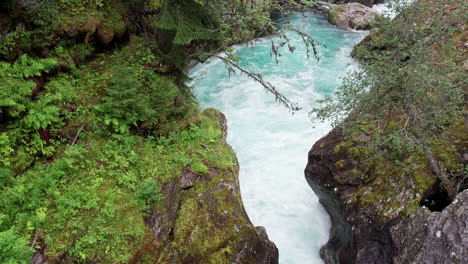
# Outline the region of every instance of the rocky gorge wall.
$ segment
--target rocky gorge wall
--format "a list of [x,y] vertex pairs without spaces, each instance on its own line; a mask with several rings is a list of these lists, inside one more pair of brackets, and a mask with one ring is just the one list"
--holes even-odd
[[[150,212],[145,218],[145,222],[155,233],[155,243],[145,252],[153,257],[156,263],[250,263],[271,264],[278,263],[278,249],[268,238],[266,231],[263,227],[253,227],[243,207],[238,180],[239,165],[234,153],[226,142],[227,130],[227,123],[223,114],[215,109],[208,109],[203,112],[203,115],[215,121],[213,129],[221,131],[219,138],[224,146],[229,149],[232,161],[227,169],[209,168],[208,175],[199,175],[188,170],[184,171],[181,177],[163,185],[162,190],[165,200]],[[133,261],[142,262],[138,257]]]
[[[468,221],[468,190],[461,192],[452,203],[440,212],[431,212],[428,208],[422,207],[414,213],[407,216],[396,216],[383,221],[378,215],[380,209],[372,205],[363,207],[355,196],[362,183],[348,172],[353,171],[350,163],[344,170],[337,168],[336,163],[346,157],[345,153],[336,154],[334,148],[345,139],[340,131],[336,129],[317,142],[309,153],[308,164],[305,170],[306,178],[311,186],[330,215],[332,220],[332,228],[329,241],[321,250],[321,255],[326,263],[361,263],[365,264],[384,263],[443,263],[464,263],[468,260],[467,247]],[[412,196],[410,188],[390,199],[407,199]]]
[[[321,255],[326,263],[402,263],[465,263],[468,259],[466,242],[468,229],[468,190],[460,193],[454,201],[441,212],[432,212],[427,208],[423,207],[408,216],[397,215],[383,220],[378,213],[383,209],[378,207],[378,202],[362,205],[358,191],[365,183],[352,175],[353,168],[353,161],[345,152],[335,153],[336,146],[345,140],[340,129],[335,129],[316,143],[309,153],[308,162],[305,172],[307,181],[319,198],[322,204],[330,215],[332,220],[332,227],[329,241],[321,250]],[[404,189],[395,197],[388,198],[407,202],[415,195],[410,188]],[[343,160],[348,164],[340,168],[335,165]],[[397,188],[398,182],[392,183]],[[367,189],[370,194],[372,189]]]
[[[329,242],[319,252],[326,263],[357,263],[361,264],[382,263],[404,264],[409,263],[468,263],[468,205],[466,185],[466,170],[460,181],[458,194],[451,199],[431,168],[428,159],[421,154],[411,153],[404,163],[395,163],[389,160],[388,155],[373,151],[368,144],[379,129],[373,122],[360,117],[353,116],[347,120],[346,132],[339,126],[314,144],[308,155],[308,163],[305,169],[305,178],[331,216],[332,226]],[[455,59],[451,62],[466,73],[466,48],[462,48],[466,40],[466,24],[446,15],[455,12],[463,1],[456,1],[449,3],[444,1],[430,0],[421,5],[422,15],[409,16],[411,25],[418,28],[431,28],[422,32],[424,42],[414,42],[409,45],[424,45],[431,42],[431,48],[439,51],[442,44],[450,42],[462,59]],[[468,153],[468,145],[467,136],[468,124],[465,117],[450,120],[451,125],[448,131],[438,135],[433,141],[433,151],[437,156],[441,165],[454,163],[459,167],[466,168]],[[386,34],[374,31],[355,48],[354,55],[364,63],[371,61],[373,56],[391,56],[394,48],[390,42],[396,40],[395,30],[417,34],[409,28],[398,28]],[[434,34],[436,23],[445,24],[443,33]],[[405,166],[415,166],[416,170],[406,170]],[[393,120],[398,119],[398,114],[393,114]],[[447,12],[444,19],[440,18],[444,12]]]

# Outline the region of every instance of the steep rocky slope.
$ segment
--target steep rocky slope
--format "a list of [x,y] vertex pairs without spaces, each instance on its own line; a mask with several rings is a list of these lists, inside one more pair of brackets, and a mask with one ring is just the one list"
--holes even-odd
[[163,202],[156,206],[145,218],[145,223],[154,230],[155,238],[153,247],[148,248],[145,253],[154,256],[153,263],[259,263],[272,264],[278,262],[278,251],[273,242],[269,241],[265,230],[261,227],[254,228],[251,223],[243,207],[239,186],[238,177],[239,166],[235,155],[225,141],[227,133],[227,124],[224,115],[215,109],[208,109],[203,112],[204,117],[212,119],[214,127],[206,127],[210,130],[216,131],[230,158],[226,162],[227,167],[222,169],[211,167],[205,175],[196,174],[189,170],[185,170],[180,177],[162,186],[162,192],[165,198]]
[[[238,184],[238,163],[235,155],[225,140],[227,129],[224,115],[211,108],[201,113],[189,88],[183,84],[187,79],[183,72],[189,61],[201,53],[228,43],[244,41],[264,32],[263,24],[268,18],[262,10],[257,17],[243,17],[248,21],[258,21],[257,27],[239,19],[239,24],[228,26],[233,17],[226,17],[224,22],[217,14],[208,12],[214,6],[216,11],[237,10],[241,4],[222,1],[206,1],[48,0],[8,0],[0,4],[0,263],[28,263],[33,255],[34,263],[278,263],[278,250],[268,238],[264,228],[253,226],[244,210]],[[211,29],[221,23],[225,26],[222,33],[215,35]],[[248,7],[243,15],[258,11],[262,6]]]
[[[418,150],[416,143],[410,143],[411,150],[405,150],[403,144],[390,148],[375,142],[375,138],[382,139],[393,131],[403,131],[409,118],[404,111],[395,111],[381,103],[381,114],[378,118],[365,113],[361,116],[352,113],[345,122],[344,130],[338,126],[314,145],[309,153],[308,162],[305,172],[307,180],[331,216],[333,225],[329,242],[321,249],[321,257],[328,263],[464,263],[468,261],[466,237],[468,232],[467,179],[466,169],[468,153],[468,124],[463,114],[444,122],[445,129],[426,131],[429,144],[425,151]],[[466,81],[466,44],[467,40],[466,21],[463,14],[463,1],[443,1],[431,0],[419,2],[412,10],[397,18],[395,26],[372,32],[352,53],[365,65],[371,65],[376,58],[386,58],[394,56],[394,62],[403,67],[410,65],[416,54],[412,53],[403,56],[407,48],[412,51],[425,46],[427,67],[438,67],[436,62],[447,61]],[[461,109],[466,108],[466,99],[461,95]],[[466,85],[462,85],[461,93],[466,92]],[[446,178],[440,178],[441,171],[441,167]],[[375,98],[377,106],[379,98]],[[421,78],[431,78],[426,75]]]

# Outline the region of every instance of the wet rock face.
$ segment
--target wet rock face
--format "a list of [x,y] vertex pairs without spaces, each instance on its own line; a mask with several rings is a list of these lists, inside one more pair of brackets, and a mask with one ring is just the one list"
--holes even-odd
[[[243,207],[238,180],[238,167],[237,162],[229,169],[210,168],[207,175],[198,175],[188,170],[184,171],[181,177],[163,185],[162,192],[165,198],[158,207],[153,209],[146,218],[145,223],[154,231],[154,243],[138,255],[151,255],[156,263],[201,263],[249,263],[272,264],[278,263],[278,248],[269,240],[265,229],[261,227],[254,227],[250,221]],[[209,109],[211,116],[215,115],[219,119],[223,137],[225,140],[227,125],[223,114],[213,109]],[[141,261],[138,257],[134,259],[135,263]]]
[[374,20],[378,14],[376,11],[368,7],[358,3],[348,3],[350,4],[337,5],[332,7],[328,9],[328,19],[330,23],[335,25],[343,29],[367,30],[371,29],[370,23]]
[[[390,214],[387,218],[382,218],[385,207],[379,207],[383,202],[378,200],[364,205],[359,200],[368,192],[376,192],[369,184],[355,177],[354,170],[358,165],[346,151],[337,151],[336,146],[346,140],[340,129],[335,129],[315,144],[309,153],[307,166],[305,170],[306,179],[330,215],[332,222],[332,227],[329,241],[321,250],[321,256],[325,263],[338,264],[385,264],[456,263],[468,263],[468,189],[461,193],[454,201],[440,212],[431,212],[426,208],[421,208],[413,214],[405,217],[400,214]],[[408,204],[409,200],[413,195],[409,186],[405,189],[398,191],[392,200],[401,200],[402,205]],[[403,187],[395,185],[394,189],[403,188],[404,184],[400,183]],[[374,183],[380,179],[373,179]]]
[[390,229],[391,234],[395,247],[394,264],[401,264],[411,263],[430,264],[434,263],[443,264],[457,264],[468,263],[468,189],[457,195],[455,200],[441,212],[431,212],[425,208],[421,208],[416,214],[403,220]]
[[341,160],[352,160],[345,152],[335,152],[334,147],[345,140],[341,130],[335,128],[325,137],[317,141],[309,153],[307,166],[305,170],[306,179],[319,198],[321,203],[331,216],[332,224],[329,241],[321,250],[321,257],[327,263],[338,263],[342,264],[355,263],[364,264],[391,263],[392,245],[389,230],[391,223],[380,223],[373,207],[360,207],[358,203],[349,202],[349,199],[363,182],[352,173],[355,164],[348,162],[342,167],[335,165]]

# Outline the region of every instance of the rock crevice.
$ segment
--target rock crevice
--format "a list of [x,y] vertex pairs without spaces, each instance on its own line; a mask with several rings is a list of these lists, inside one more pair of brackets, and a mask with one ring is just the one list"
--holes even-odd
[[[386,218],[382,218],[378,208],[369,203],[365,206],[360,202],[361,197],[357,195],[359,188],[352,184],[353,178],[351,172],[354,165],[350,162],[346,162],[344,167],[336,166],[338,161],[351,159],[346,152],[337,152],[335,147],[345,140],[341,130],[336,128],[315,144],[309,153],[307,166],[305,170],[306,179],[331,217],[332,225],[329,242],[321,249],[321,256],[327,264],[348,264],[352,263],[367,264],[384,263],[393,264],[403,264],[436,263],[443,264],[468,262],[468,190],[461,192],[454,201],[440,212],[431,212],[427,207],[422,207],[413,214],[405,215],[401,214]],[[412,192],[404,192],[400,194],[402,201],[406,201],[405,195],[411,196]]]

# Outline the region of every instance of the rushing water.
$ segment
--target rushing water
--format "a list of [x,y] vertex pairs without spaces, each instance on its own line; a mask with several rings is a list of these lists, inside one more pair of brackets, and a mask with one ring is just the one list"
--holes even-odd
[[325,94],[331,94],[340,82],[340,78],[354,65],[349,55],[353,46],[363,38],[366,33],[340,30],[329,24],[322,15],[308,13],[304,16],[300,14],[289,16],[291,23],[325,44],[327,48],[321,47],[319,63],[313,57],[307,59],[304,45],[297,34],[290,32],[289,37],[297,50],[292,54],[284,50],[278,64],[270,57],[271,39],[279,40],[275,37],[261,39],[247,45],[236,47],[235,53],[241,57],[240,65],[250,71],[260,73],[282,92],[305,109],[292,115],[257,83],[244,75],[229,75],[222,62],[215,58],[204,64],[200,64],[193,68],[189,75],[195,80],[191,84],[202,107],[213,107],[219,109],[227,116],[229,129],[228,140],[236,152],[240,163],[240,182],[243,201],[247,212],[254,225],[265,226],[270,239],[276,243],[280,253],[280,263],[287,264],[322,263],[319,254],[319,248],[328,240],[330,224],[329,217],[306,182],[303,171],[307,163],[307,154],[312,145],[330,130],[330,124],[312,123],[307,114],[316,101]]

